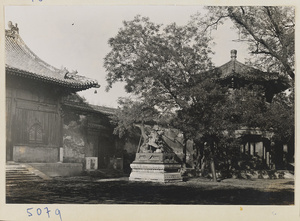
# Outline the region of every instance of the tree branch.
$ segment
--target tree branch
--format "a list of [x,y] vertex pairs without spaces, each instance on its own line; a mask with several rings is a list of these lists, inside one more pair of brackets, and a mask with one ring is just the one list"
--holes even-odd
[[221,16],[214,22],[207,25],[206,26],[204,29],[204,32],[206,32],[208,28],[218,24],[222,19],[229,17],[228,15],[223,15]]
[[279,61],[280,61],[285,68],[289,76],[290,76],[293,80],[295,76],[294,72],[288,63],[286,59],[281,56],[276,52],[275,52],[269,44],[263,39],[258,37],[246,22],[243,22],[241,18],[240,20],[239,17],[232,11],[230,12],[229,10],[229,15],[236,23],[245,28],[248,33],[258,42],[262,44],[267,50],[268,48],[269,53]]

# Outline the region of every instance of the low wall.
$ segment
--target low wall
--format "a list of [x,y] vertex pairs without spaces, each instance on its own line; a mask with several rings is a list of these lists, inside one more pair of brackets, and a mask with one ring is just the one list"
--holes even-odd
[[39,170],[48,176],[52,177],[57,176],[77,176],[81,174],[83,170],[83,165],[80,163],[32,163],[28,164],[30,165],[38,170]]
[[36,162],[51,163],[58,162],[59,160],[59,148],[55,147],[39,147],[19,146],[14,146],[13,149],[13,161],[18,162]]

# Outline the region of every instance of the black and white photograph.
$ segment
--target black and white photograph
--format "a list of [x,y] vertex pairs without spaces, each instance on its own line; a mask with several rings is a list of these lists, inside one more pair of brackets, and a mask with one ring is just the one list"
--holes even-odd
[[[265,219],[284,220],[285,215],[270,208],[283,207],[298,218],[299,204],[295,195],[296,160],[295,103],[296,66],[295,62],[296,4],[234,5],[162,5],[128,5],[88,4],[44,5],[42,0],[31,0],[25,5],[3,5],[4,83],[3,108],[5,141],[3,150],[4,184],[4,205],[9,206],[22,205],[22,220],[69,220],[62,206],[74,207],[73,212],[80,214],[80,205],[92,210],[92,206],[130,206],[142,206],[147,209],[159,205],[159,214],[166,205],[166,211],[180,210],[177,206],[197,206],[198,212],[217,206],[230,206],[241,214],[251,206],[266,208]],[[181,220],[191,220],[188,215],[181,215]],[[129,220],[143,220],[142,214]],[[169,220],[161,216],[155,220]],[[113,214],[109,220],[114,220],[117,214]],[[233,220],[228,217],[222,217],[226,220]]]

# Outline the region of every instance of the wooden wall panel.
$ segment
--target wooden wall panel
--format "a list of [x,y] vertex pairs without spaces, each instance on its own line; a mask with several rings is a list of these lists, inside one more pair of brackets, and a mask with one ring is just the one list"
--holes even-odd
[[6,130],[7,132],[10,128],[11,126],[11,112],[12,110],[11,111],[12,104],[11,106],[12,99],[8,97],[6,99]]
[[17,99],[16,102],[17,108],[32,110],[38,110],[46,112],[56,112],[57,110],[57,105],[53,104],[51,104],[40,102],[29,101],[27,100]]
[[43,141],[40,145],[55,146],[59,147],[60,141],[60,121],[57,113],[50,112],[46,112],[34,110],[16,108],[15,123],[13,130],[12,130],[15,134],[15,144],[30,144],[34,145],[35,143],[29,141],[29,130],[34,124],[38,124],[41,126],[43,134]]
[[11,116],[12,110],[12,101],[11,97],[7,97],[6,100],[6,159],[10,161],[11,159],[12,161],[12,143],[11,124],[12,120]]
[[[30,148],[53,150],[53,157],[58,149],[62,144],[62,119],[60,113],[60,102],[62,94],[62,89],[46,83],[33,81],[29,79],[14,77],[7,75],[6,82],[6,159],[9,161],[14,159],[13,148],[19,146],[26,147],[31,150]],[[40,134],[41,130],[43,135],[41,140]]]
[[18,88],[16,91],[16,96],[19,100],[20,99],[31,101],[34,101],[42,103],[45,103],[56,104],[57,100],[57,96],[54,96],[51,92],[49,87],[42,87],[40,88],[36,87],[32,87],[30,88],[26,87],[24,88]]

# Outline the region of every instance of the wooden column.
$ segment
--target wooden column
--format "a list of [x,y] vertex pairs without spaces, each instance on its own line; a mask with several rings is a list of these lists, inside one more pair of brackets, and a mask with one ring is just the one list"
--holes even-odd
[[270,165],[270,153],[268,151],[266,154],[266,162],[269,167]]
[[249,142],[248,144],[248,142],[246,143],[245,143],[244,147],[245,145],[245,149],[244,153],[246,154],[250,154]]
[[11,89],[10,108],[8,109],[7,110],[6,116],[8,116],[6,123],[10,124],[8,126],[7,124],[8,130],[8,134],[6,134],[6,161],[12,161],[13,159],[13,147],[15,143],[14,137],[14,133],[16,129],[15,127],[15,123],[16,105],[16,101],[17,89],[15,88],[11,88]]
[[[59,136],[58,155],[58,160],[59,162],[63,162],[63,149],[63,126],[64,122],[63,119],[64,115],[62,107],[63,97],[62,95],[57,95],[61,97],[59,97],[57,103],[57,111],[59,119]],[[56,92],[57,90],[58,89],[54,90]]]
[[249,154],[252,155],[253,155],[253,144],[249,142],[249,151],[250,149]]

